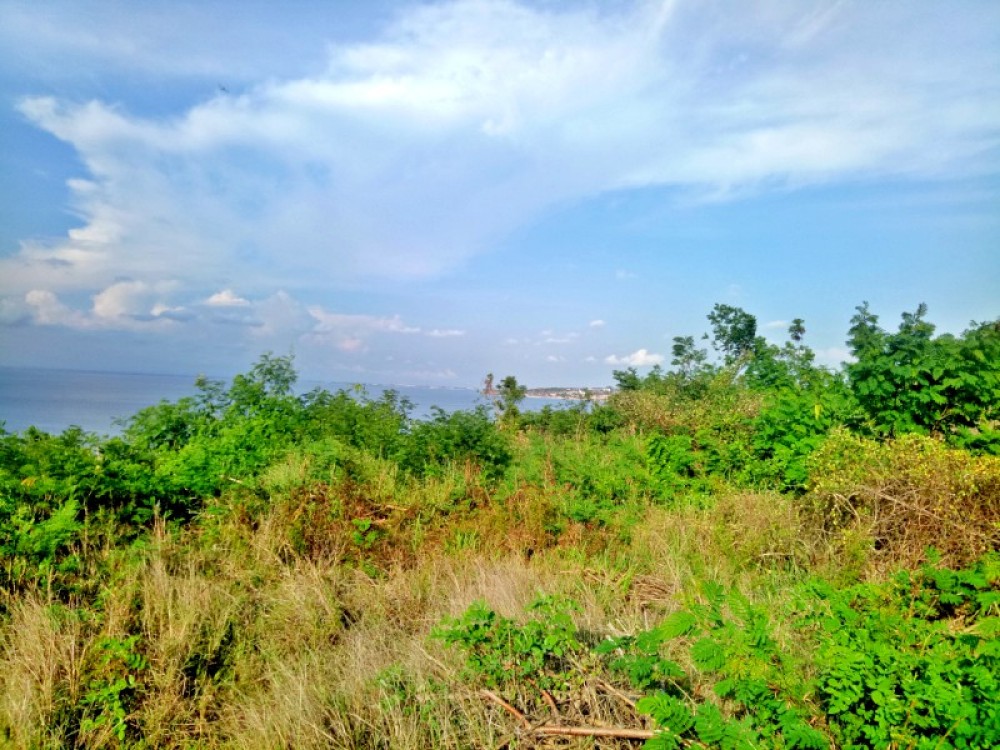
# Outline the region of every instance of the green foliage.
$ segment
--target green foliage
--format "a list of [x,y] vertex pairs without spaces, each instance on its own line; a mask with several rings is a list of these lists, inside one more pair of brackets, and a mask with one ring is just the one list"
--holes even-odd
[[150,665],[138,649],[139,636],[131,636],[126,638],[104,637],[96,645],[96,656],[89,664],[90,675],[85,692],[80,701],[85,714],[80,723],[80,732],[85,736],[106,728],[119,744],[125,744],[127,740],[132,740],[130,744],[135,745],[136,733],[129,720],[131,711],[142,694],[144,676]]
[[697,491],[705,489],[704,470],[695,451],[695,443],[690,436],[680,434],[670,435],[654,434],[649,438],[647,446],[647,457],[651,474],[655,477],[661,495],[669,499],[686,490]]
[[682,337],[677,335],[673,340],[671,364],[677,367],[677,372],[684,381],[694,381],[706,368],[708,354],[706,350],[696,347],[693,336]]
[[399,448],[408,425],[412,403],[391,389],[385,391],[376,399],[371,399],[363,389],[357,388],[353,394],[342,391],[333,394],[321,389],[314,390],[303,397],[307,433],[312,436],[335,437],[344,444],[383,456],[393,455]]
[[757,345],[757,322],[755,317],[740,308],[724,304],[716,304],[708,317],[714,336],[712,345],[725,356],[726,365],[737,365],[751,356]]
[[644,691],[655,690],[677,696],[685,695],[689,686],[688,678],[681,666],[663,654],[661,648],[666,640],[677,638],[690,632],[696,626],[696,619],[688,612],[683,610],[674,613],[659,626],[649,631],[644,631],[635,636],[626,636],[605,640],[596,649],[597,653],[614,657],[610,662],[611,669],[627,676],[632,685]]
[[809,528],[818,536],[832,539],[853,529],[861,529],[879,555],[900,565],[915,566],[924,561],[926,548],[936,546],[951,566],[965,566],[990,550],[1000,549],[1000,457],[970,454],[967,450],[952,448],[939,439],[912,434],[881,442],[837,428],[808,460],[810,482],[800,504]]
[[756,459],[752,471],[753,479],[776,483],[782,489],[800,492],[805,488],[809,475],[808,457],[825,442],[831,430],[842,425],[859,424],[861,420],[856,402],[842,380],[831,375],[816,373],[812,387],[806,388],[786,387],[771,392],[753,425],[753,448]]
[[526,396],[527,388],[518,382],[515,376],[508,375],[501,380],[495,391],[497,395],[493,402],[498,420],[501,424],[515,424],[520,414],[519,406]]
[[587,419],[587,424],[591,431],[600,434],[606,435],[624,426],[625,422],[624,416],[618,409],[611,405],[607,404],[597,404],[591,410]]
[[403,440],[399,454],[400,467],[418,476],[425,476],[437,473],[452,465],[470,464],[479,468],[489,479],[497,479],[504,473],[512,458],[509,438],[499,430],[483,406],[473,411],[461,411],[449,413],[435,407],[431,420],[416,423]]
[[848,343],[856,361],[846,366],[852,389],[877,433],[891,436],[910,432],[943,435],[953,443],[1000,454],[1000,433],[996,428],[1000,416],[1000,322],[976,324],[959,338],[948,335],[934,337],[934,326],[925,320],[926,306],[921,304],[914,313],[905,313],[897,332],[891,335],[877,325],[878,319],[864,302],[853,317]]
[[631,367],[624,370],[617,370],[613,371],[613,378],[617,385],[618,390],[623,391],[637,391],[642,389],[643,381],[639,376],[635,367]]
[[353,530],[351,536],[351,540],[355,546],[363,550],[369,550],[375,545],[382,533],[374,524],[371,519],[363,518],[351,519]]
[[759,409],[759,396],[734,384],[727,376],[720,374],[707,383],[703,395],[694,401],[682,396],[664,396],[659,398],[659,403],[642,405],[648,413],[635,416],[659,430],[648,438],[647,459],[651,473],[657,478],[662,497],[670,498],[683,493],[705,493],[724,483],[743,483],[749,464],[753,459],[752,444],[754,421]]
[[817,696],[826,712],[834,739],[844,747],[995,748],[1000,742],[1000,559],[993,554],[968,569],[948,570],[926,565],[915,574],[902,572],[886,584],[870,584],[839,592],[817,585],[817,593],[828,605],[827,611],[815,618],[819,632]]
[[571,614],[580,608],[572,600],[554,596],[541,596],[528,607],[529,618],[523,624],[499,615],[483,602],[474,603],[461,617],[447,620],[435,629],[433,636],[447,644],[459,647],[465,652],[467,677],[483,685],[511,692],[528,683],[539,689],[563,689],[571,679],[571,657],[582,649]]
[[[634,637],[610,642],[602,651],[620,653],[610,666],[626,673],[639,689],[656,689],[637,704],[639,710],[649,715],[661,731],[646,747],[674,747],[696,741],[734,748],[774,747],[824,750],[831,745],[825,734],[814,727],[816,719],[808,700],[809,687],[796,663],[778,646],[769,612],[735,592],[728,593],[716,586],[705,586],[705,602],[675,613],[658,627]],[[725,713],[711,702],[693,703],[689,679],[675,662],[661,655],[671,640],[684,644],[701,680],[712,680],[715,694],[727,708]],[[655,675],[665,676],[657,681],[650,678]]]
[[36,561],[52,560],[58,551],[70,541],[82,525],[78,520],[79,503],[71,497],[47,518],[39,522],[24,524],[21,529],[15,531],[17,538],[15,545],[15,551]]
[[558,488],[561,512],[573,521],[598,526],[606,526],[620,520],[655,496],[655,481],[648,470],[644,452],[644,439],[617,433],[602,436],[583,432],[573,439],[554,440],[546,436],[528,433],[526,445],[508,476],[509,493],[515,493],[519,485],[526,482],[538,486],[550,485]]
[[[65,556],[82,527],[81,517],[85,508],[92,507],[101,490],[101,481],[94,437],[75,427],[56,437],[30,427],[22,436],[4,434],[0,439],[0,544],[0,564],[10,582],[44,576]],[[66,569],[74,568],[74,561],[66,559]]]
[[558,408],[547,405],[541,409],[533,412],[526,412],[520,415],[519,424],[522,429],[535,429],[551,435],[560,436],[570,436],[579,434],[588,428],[589,416],[589,404],[585,402],[577,402]]
[[[822,581],[810,581],[793,601],[794,609],[778,613],[718,585],[704,585],[702,601],[676,612],[650,631],[603,641],[594,651],[644,695],[635,706],[652,719],[658,731],[646,748],[674,748],[699,743],[724,749],[779,748],[818,750],[840,747],[889,749],[898,747],[987,749],[1000,743],[1000,557],[993,553],[969,568],[954,570],[925,565],[917,573],[901,572],[889,581],[839,589]],[[513,692],[525,683],[544,688],[565,686],[585,677],[571,672],[587,662],[563,600],[541,599],[532,609],[541,615],[521,624],[499,616],[482,602],[440,627],[436,636],[465,650],[467,676],[480,684]],[[774,619],[780,613],[793,627],[800,642],[796,657],[781,643]],[[674,655],[685,650],[693,673],[686,673]]]
[[[156,578],[165,596],[191,596],[198,607],[233,579],[241,597],[266,602],[272,586],[233,562],[275,566],[283,575],[305,560],[335,587],[344,563],[387,577],[408,575],[424,544],[436,552],[517,552],[533,563],[587,561],[587,579],[614,571],[628,581],[647,564],[658,577],[661,551],[622,545],[645,519],[659,519],[669,544],[705,545],[705,559],[692,567],[731,582],[735,570],[747,596],[710,585],[655,628],[589,646],[596,634],[576,629],[571,601],[544,596],[519,618],[505,618],[482,602],[436,629],[437,638],[463,651],[467,679],[513,696],[529,713],[539,708],[539,690],[589,689],[612,674],[643,694],[636,705],[659,729],[649,748],[982,748],[999,746],[1000,562],[987,552],[1000,548],[1000,458],[987,454],[997,450],[998,324],[975,325],[961,337],[935,336],[922,307],[889,335],[863,305],[852,324],[851,338],[856,360],[842,377],[816,367],[799,319],[780,348],[756,336],[756,319],[738,308],[717,305],[710,318],[724,365],[711,365],[692,337],[675,337],[673,371],[615,372],[622,390],[607,403],[516,414],[523,389],[512,376],[502,380],[496,420],[486,408],[411,420],[412,405],[391,390],[374,399],[362,390],[295,394],[292,359],[268,355],[229,384],[200,379],[196,396],[146,408],[127,421],[121,436],[103,439],[74,428],[61,434],[0,432],[0,617],[27,616],[19,596],[71,603],[80,620],[61,635],[92,643],[93,633],[155,629],[157,617],[131,588],[137,577]],[[178,700],[186,706],[203,685],[246,680],[236,667],[235,627],[229,619],[224,635],[172,667],[168,646],[131,637],[105,638],[72,663],[51,700],[66,745],[141,745],[151,695],[169,668],[179,675]],[[369,686],[381,704],[413,721],[441,721],[445,690],[389,667]],[[857,580],[901,562],[916,572],[843,590],[821,581],[787,595],[793,604],[772,608],[753,598],[794,580],[816,558],[832,580]],[[651,502],[696,496],[699,508],[650,511]],[[657,610],[614,582],[613,593],[629,592],[628,617]],[[729,494],[705,510],[720,490],[749,485],[787,492]],[[145,549],[160,545],[164,565],[140,569]],[[853,538],[858,557],[880,561],[865,570],[842,552]],[[933,543],[948,564],[917,567]],[[319,619],[350,627],[347,604],[340,620],[325,606]],[[364,597],[352,583],[336,593],[347,601]],[[795,565],[755,564],[759,557],[791,559]],[[203,591],[184,576],[213,576]],[[122,600],[111,609],[106,593],[120,587]],[[442,723],[440,744],[457,742]]]
[[[899,747],[987,749],[1000,744],[1000,558],[993,553],[967,569],[951,570],[926,564],[916,574],[903,571],[886,583],[864,584],[841,590],[821,581],[811,582],[802,593],[798,614],[786,613],[807,642],[807,653],[815,665],[810,671],[780,647],[769,611],[738,594],[708,585],[704,602],[674,614],[657,627],[636,636],[606,641],[599,651],[618,655],[610,664],[648,694],[636,705],[663,730],[646,747],[675,747],[695,740],[714,746],[740,748],[763,747],[824,749],[833,746],[884,749]],[[702,681],[709,679],[722,706],[691,700],[691,679],[663,651],[672,640],[684,643]]]

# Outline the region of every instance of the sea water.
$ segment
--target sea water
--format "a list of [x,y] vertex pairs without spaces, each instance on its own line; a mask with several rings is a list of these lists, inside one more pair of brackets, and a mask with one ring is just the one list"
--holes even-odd
[[[171,401],[196,394],[195,376],[0,367],[0,420],[7,432],[21,432],[31,426],[50,433],[59,433],[71,426],[104,435],[119,434],[123,421],[143,408],[164,400]],[[488,403],[479,391],[471,388],[445,387],[363,385],[368,397],[376,398],[390,388],[413,403],[412,417],[427,418],[435,406],[447,412],[472,409]],[[358,394],[358,386],[341,382],[299,381],[296,390],[301,393],[320,387],[333,392],[343,390]],[[565,400],[537,398],[525,400],[522,409],[540,409],[548,405],[557,408],[569,406]]]

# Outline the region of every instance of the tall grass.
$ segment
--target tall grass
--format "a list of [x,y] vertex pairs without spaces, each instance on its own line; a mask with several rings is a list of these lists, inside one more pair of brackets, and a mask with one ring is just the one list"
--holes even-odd
[[[573,619],[590,644],[652,628],[675,610],[698,600],[707,581],[737,592],[775,612],[789,608],[796,584],[815,574],[852,581],[881,571],[894,539],[899,560],[910,560],[914,540],[872,523],[872,502],[892,489],[930,498],[932,512],[946,500],[980,503],[972,521],[995,516],[998,471],[992,459],[964,460],[906,443],[872,450],[877,457],[828,469],[806,497],[730,487],[712,497],[661,496],[645,468],[642,437],[624,434],[605,438],[581,435],[556,442],[528,434],[515,441],[515,467],[499,480],[485,477],[470,462],[457,462],[421,477],[403,474],[392,461],[364,454],[290,452],[251,483],[231,488],[186,525],[158,521],[149,533],[122,547],[98,527],[76,544],[78,571],[59,574],[78,583],[59,591],[44,580],[22,584],[6,593],[0,618],[0,740],[9,748],[106,747],[221,748],[493,748],[511,740],[512,719],[464,679],[461,656],[430,637],[436,626],[482,600],[503,617],[517,618],[542,594],[561,594],[580,604]],[[588,661],[573,692],[555,696],[556,710],[594,723],[641,722],[620,679],[602,663]],[[818,525],[813,514],[836,496],[850,497],[855,512]],[[952,525],[923,526],[920,542],[951,544]],[[631,746],[629,740],[587,739],[588,747]],[[795,653],[797,635],[778,628],[786,650]],[[891,476],[870,467],[893,466]],[[932,458],[933,471],[919,471]]]

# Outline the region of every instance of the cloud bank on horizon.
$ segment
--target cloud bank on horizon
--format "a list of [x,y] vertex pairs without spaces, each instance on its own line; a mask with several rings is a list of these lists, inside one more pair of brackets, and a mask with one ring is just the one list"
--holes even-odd
[[[945,181],[1000,173],[1000,6],[977,2],[945,6],[838,2],[542,4],[499,0],[396,5],[370,36],[328,44],[324,60],[296,52],[297,71],[287,61],[268,73],[266,48],[239,64],[231,46],[212,57],[212,38],[195,6],[181,6],[171,19],[164,4],[132,9],[95,40],[95,28],[60,28],[52,13],[31,4],[5,3],[7,64],[19,54],[62,56],[101,78],[134,65],[149,81],[236,80],[166,111],[130,106],[128,100],[22,93],[14,106],[28,123],[73,148],[82,168],[67,186],[78,225],[63,235],[25,240],[0,252],[0,320],[6,325],[173,336],[197,329],[238,331],[247,341],[317,347],[351,367],[371,368],[364,355],[392,356],[372,342],[418,337],[431,359],[452,354],[469,329],[462,315],[429,305],[399,313],[390,301],[366,302],[364,292],[455,278],[535,221],[598,196],[668,188],[673,201],[708,204],[747,200],[756,195],[865,180]],[[590,360],[641,366],[663,363],[663,342],[602,341]],[[192,54],[174,54],[157,34],[154,15],[193,35]],[[581,317],[576,340],[604,336],[606,313],[597,308]],[[409,363],[410,373],[455,372],[429,360]],[[545,351],[546,362],[567,361],[560,352]],[[637,274],[618,270],[615,276],[624,283]]]

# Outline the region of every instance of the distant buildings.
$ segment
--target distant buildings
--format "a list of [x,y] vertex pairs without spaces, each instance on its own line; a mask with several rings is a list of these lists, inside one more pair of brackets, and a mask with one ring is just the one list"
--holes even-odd
[[528,389],[525,395],[529,398],[547,398],[554,399],[604,401],[610,397],[614,389],[608,386],[591,388],[581,387],[569,387],[533,388]]

